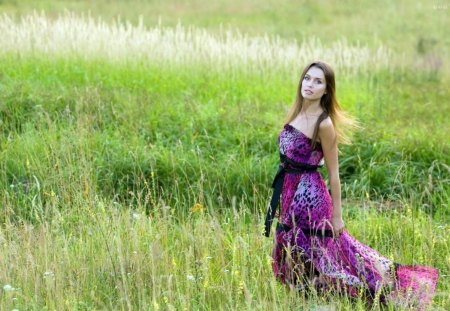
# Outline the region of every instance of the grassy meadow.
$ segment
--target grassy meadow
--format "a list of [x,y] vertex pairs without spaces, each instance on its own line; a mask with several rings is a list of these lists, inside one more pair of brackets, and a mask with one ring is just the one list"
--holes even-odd
[[[289,292],[273,278],[270,259],[273,241],[262,236],[265,211],[271,196],[271,183],[279,162],[277,140],[286,113],[293,102],[301,69],[312,59],[324,59],[335,68],[339,104],[359,120],[365,129],[354,134],[352,145],[340,147],[339,161],[342,187],[344,221],[350,234],[398,263],[436,266],[441,271],[432,309],[450,310],[450,150],[448,140],[450,107],[449,38],[443,33],[449,24],[447,4],[409,1],[353,4],[349,1],[242,1],[112,1],[20,1],[4,0],[0,2],[0,221],[0,310],[368,310],[365,300],[316,294],[306,297]],[[399,310],[393,305],[385,310]]]

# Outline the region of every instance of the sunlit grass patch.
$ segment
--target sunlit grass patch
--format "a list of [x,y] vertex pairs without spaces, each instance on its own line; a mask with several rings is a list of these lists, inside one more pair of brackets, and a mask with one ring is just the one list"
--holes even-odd
[[257,72],[297,72],[299,65],[315,59],[325,59],[338,69],[348,72],[353,72],[379,69],[388,67],[391,53],[387,47],[380,46],[375,51],[361,44],[349,44],[344,38],[326,45],[316,38],[312,38],[310,41],[298,42],[273,36],[249,36],[236,29],[224,29],[218,34],[210,33],[204,29],[180,25],[176,27],[166,27],[161,24],[146,28],[142,22],[135,26],[126,22],[117,21],[109,25],[98,18],[94,18],[87,15],[64,14],[54,19],[48,18],[44,13],[24,16],[17,20],[5,14],[0,17],[0,25],[2,54],[9,53],[22,56],[43,54],[54,57],[80,57],[84,59],[104,59],[114,62],[139,62],[160,64],[164,66],[204,66],[214,71],[235,70]]

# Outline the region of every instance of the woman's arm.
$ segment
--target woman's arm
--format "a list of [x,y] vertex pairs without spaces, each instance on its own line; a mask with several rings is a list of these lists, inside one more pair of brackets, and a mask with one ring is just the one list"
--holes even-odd
[[318,135],[320,139],[328,175],[329,182],[331,187],[331,195],[333,207],[332,218],[331,222],[336,235],[339,236],[344,227],[344,224],[342,219],[341,200],[341,187],[339,175],[338,155],[337,140],[336,133],[331,118],[328,117],[320,123]]

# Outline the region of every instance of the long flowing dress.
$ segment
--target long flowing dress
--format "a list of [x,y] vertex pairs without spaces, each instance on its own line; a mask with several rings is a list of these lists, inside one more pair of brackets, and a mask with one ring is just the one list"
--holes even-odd
[[[281,194],[281,213],[278,225],[282,224],[283,228],[275,232],[275,242],[272,255],[272,267],[276,278],[289,287],[301,290],[311,286],[320,291],[331,291],[355,297],[363,294],[371,304],[377,299],[381,304],[392,303],[397,306],[412,307],[420,310],[428,307],[433,297],[439,273],[436,268],[424,266],[400,264],[380,255],[377,251],[358,241],[345,230],[340,237],[325,235],[319,232],[331,232],[332,198],[319,171],[297,174],[285,174]],[[323,152],[320,143],[311,151],[312,140],[292,125],[286,123],[278,138],[280,154],[296,163],[312,165],[323,165]],[[317,232],[320,234],[307,234],[307,232]]]

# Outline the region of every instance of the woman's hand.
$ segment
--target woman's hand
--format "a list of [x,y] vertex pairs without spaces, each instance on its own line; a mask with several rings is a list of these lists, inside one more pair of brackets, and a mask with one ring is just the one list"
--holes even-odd
[[340,236],[343,232],[345,228],[345,225],[342,219],[342,217],[334,217],[331,219],[331,223],[333,227],[333,230],[335,237],[340,237]]

